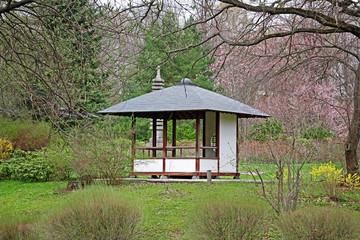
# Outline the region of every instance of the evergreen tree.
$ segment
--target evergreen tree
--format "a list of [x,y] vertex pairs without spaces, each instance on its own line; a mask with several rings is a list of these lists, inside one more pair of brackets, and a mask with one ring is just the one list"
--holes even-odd
[[102,17],[102,10],[96,7],[95,4],[88,0],[54,0],[54,11],[48,19],[48,26],[52,34],[57,37],[60,48],[60,52],[63,56],[66,62],[68,77],[67,81],[70,81],[74,84],[71,90],[77,98],[74,104],[73,108],[78,111],[88,111],[95,112],[108,106],[106,99],[106,95],[102,89],[106,88],[105,81],[108,77],[108,73],[104,72],[99,68],[101,61],[100,57],[102,36],[98,29],[95,27],[95,23]]
[[[172,50],[186,48],[202,41],[202,33],[194,27],[190,27],[183,31],[178,31],[181,27],[175,14],[171,12],[167,12],[160,22],[155,22],[151,24],[143,31],[145,38],[141,53],[137,56],[136,67],[139,72],[131,78],[123,90],[123,99],[128,99],[151,91],[151,80],[156,76],[156,67],[161,65],[161,76],[165,81],[165,85],[168,86],[172,83],[180,82],[185,77],[189,78],[192,82],[197,84],[202,87],[212,90],[213,85],[209,78],[211,74],[207,69],[212,60],[208,57],[199,59],[199,56],[203,56],[205,52],[209,51],[209,48],[203,46],[193,47],[186,51],[181,51],[177,53],[168,53]],[[191,18],[186,21],[185,26],[190,24],[195,20]]]

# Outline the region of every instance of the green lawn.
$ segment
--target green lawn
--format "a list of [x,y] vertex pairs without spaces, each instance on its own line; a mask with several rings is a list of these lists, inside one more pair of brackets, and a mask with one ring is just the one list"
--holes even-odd
[[[121,185],[112,187],[117,191],[121,191],[121,194],[135,200],[141,205],[143,216],[138,229],[138,239],[188,239],[186,233],[188,226],[188,220],[194,209],[201,205],[203,201],[217,198],[244,199],[250,202],[259,200],[261,198],[255,193],[254,189],[258,189],[260,185],[251,183],[227,182],[229,183],[215,183],[208,185],[205,183],[170,183],[162,184],[140,183],[125,183]],[[0,223],[10,221],[14,217],[22,222],[35,222],[37,217],[46,212],[68,197],[72,194],[64,192],[67,182],[58,182],[28,183],[16,181],[0,181]],[[305,165],[305,177],[306,183],[304,187],[304,191],[300,194],[300,207],[311,205],[336,205],[358,211],[360,210],[360,199],[359,190],[355,191],[348,191],[340,192],[338,201],[334,202],[327,197],[321,187],[309,181],[308,173],[311,169],[311,165]],[[272,165],[266,165],[262,164],[261,166],[251,165],[266,173],[264,179],[272,179],[277,169]],[[240,176],[243,180],[252,177],[244,174]],[[271,233],[266,239],[276,239]]]
[[[114,187],[125,195],[129,195],[140,203],[144,214],[139,227],[139,239],[175,239],[179,238],[184,239],[188,216],[192,209],[203,200],[226,196],[228,198],[246,198],[250,199],[256,197],[253,193],[252,189],[253,185],[246,183],[215,183],[209,186],[205,183],[187,184],[180,183],[164,184],[137,184],[125,184]],[[31,221],[37,216],[45,212],[59,201],[65,198],[71,193],[65,194],[61,193],[66,186],[66,182],[26,183],[14,181],[2,181],[0,184],[0,221],[7,221],[12,216],[20,215],[26,221]]]

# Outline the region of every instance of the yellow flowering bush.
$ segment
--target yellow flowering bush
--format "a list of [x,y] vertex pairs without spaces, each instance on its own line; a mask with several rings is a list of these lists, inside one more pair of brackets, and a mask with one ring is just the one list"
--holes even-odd
[[315,178],[313,179],[319,181],[323,181],[339,183],[341,178],[343,169],[337,169],[334,164],[330,162],[331,163],[325,164],[327,165],[313,166],[311,171],[310,174]]
[[0,137],[0,159],[5,159],[9,158],[11,152],[12,153],[14,151],[14,147],[11,141],[8,140],[4,138]]
[[323,186],[331,196],[336,196],[336,191],[338,186],[342,186],[346,188],[353,189],[360,189],[360,176],[357,174],[351,174],[343,175],[343,169],[337,169],[334,164],[330,162],[330,163],[316,167],[316,166],[313,167],[310,173],[313,176],[314,180],[319,181],[321,182]]
[[341,185],[347,188],[354,189],[360,189],[360,176],[356,173],[354,174],[348,174],[342,177],[340,180]]
[[323,164],[319,166],[313,166],[311,171],[310,172],[310,173],[315,181],[320,181],[324,190],[328,194],[330,198],[336,198],[337,196],[337,187],[341,182],[343,177],[342,175],[343,169],[337,169],[334,164],[331,162],[324,165]]

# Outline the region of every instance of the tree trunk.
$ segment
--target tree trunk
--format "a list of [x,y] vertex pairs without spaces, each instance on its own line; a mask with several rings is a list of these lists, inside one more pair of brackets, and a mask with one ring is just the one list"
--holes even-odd
[[345,146],[345,156],[347,169],[347,173],[350,174],[359,173],[359,168],[357,156],[357,149],[360,137],[360,81],[360,65],[359,63],[357,70],[355,78],[354,95],[354,110],[349,129],[349,131]]

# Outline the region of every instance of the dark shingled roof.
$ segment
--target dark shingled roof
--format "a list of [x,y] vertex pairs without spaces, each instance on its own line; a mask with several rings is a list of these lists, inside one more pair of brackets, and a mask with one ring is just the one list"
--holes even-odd
[[165,113],[175,113],[177,118],[193,118],[196,116],[195,112],[203,114],[206,111],[212,111],[230,113],[236,114],[240,117],[246,118],[249,117],[269,117],[271,116],[236,100],[226,97],[222,95],[202,88],[190,83],[191,84],[175,84],[175,86],[152,92],[137,97],[120,103],[98,112],[101,114],[107,114],[127,116],[134,114],[135,117],[152,117],[163,118]]

